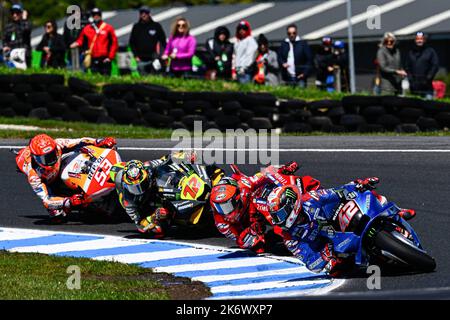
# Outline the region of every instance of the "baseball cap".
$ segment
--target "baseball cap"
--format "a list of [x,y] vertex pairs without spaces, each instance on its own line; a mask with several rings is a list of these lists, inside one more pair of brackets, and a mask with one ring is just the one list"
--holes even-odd
[[98,8],[93,8],[91,11],[91,15],[97,14],[102,15],[102,11]]
[[416,35],[416,39],[419,38],[425,38],[425,34],[422,32],[417,32]]
[[12,12],[23,12],[23,9],[21,5],[19,4],[16,4],[12,5],[12,6],[10,10]]
[[139,8],[139,12],[141,13],[144,12],[148,14],[150,14],[151,10],[150,7],[146,6],[142,6]]
[[334,48],[339,49],[344,49],[345,45],[343,41],[337,40],[336,40],[333,45]]
[[322,44],[326,46],[331,46],[332,44],[332,38],[330,37],[323,37],[322,40]]

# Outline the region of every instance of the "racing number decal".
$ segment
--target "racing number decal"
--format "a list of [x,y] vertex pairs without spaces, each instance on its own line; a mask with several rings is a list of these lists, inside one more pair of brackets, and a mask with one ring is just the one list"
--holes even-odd
[[345,231],[353,217],[359,210],[359,208],[357,204],[354,200],[351,200],[346,203],[339,213],[339,222],[341,230],[343,233]]
[[198,176],[196,175],[191,175],[184,184],[182,191],[182,195],[184,199],[192,200],[196,199],[199,193],[199,191],[203,191],[203,186],[202,182]]
[[99,168],[96,172],[94,176],[94,178],[102,188],[108,178],[110,169],[112,168],[112,166],[111,162],[107,159],[105,158],[103,162],[101,164]]

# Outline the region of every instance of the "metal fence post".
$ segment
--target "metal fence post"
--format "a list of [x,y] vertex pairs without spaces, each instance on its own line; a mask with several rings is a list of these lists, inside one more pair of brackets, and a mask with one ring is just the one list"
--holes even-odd
[[72,48],[70,51],[71,54],[72,70],[76,71],[80,70],[80,58],[79,49],[77,46],[76,48]]
[[341,70],[339,66],[335,66],[334,70],[335,84],[335,88],[336,92],[340,92],[342,91],[341,76]]

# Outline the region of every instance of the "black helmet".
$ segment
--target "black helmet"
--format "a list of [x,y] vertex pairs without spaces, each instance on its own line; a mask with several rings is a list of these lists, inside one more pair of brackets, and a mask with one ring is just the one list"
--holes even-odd
[[102,15],[102,11],[98,8],[93,8],[91,11],[91,16],[93,16],[97,14],[101,16]]

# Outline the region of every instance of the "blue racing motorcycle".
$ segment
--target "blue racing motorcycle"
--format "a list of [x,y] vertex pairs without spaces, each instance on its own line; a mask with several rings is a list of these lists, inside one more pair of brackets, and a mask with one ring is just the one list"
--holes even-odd
[[[423,248],[418,236],[408,222],[399,215],[400,209],[395,203],[389,202],[382,204],[370,190],[363,191],[354,184],[349,184],[335,189],[332,197],[323,205],[319,211],[303,209],[308,214],[311,221],[317,221],[320,225],[319,234],[333,243],[333,247],[336,255],[344,259],[349,258],[354,259],[354,263],[359,266],[367,266],[373,263],[385,263],[390,265],[411,267],[415,270],[428,272],[436,269],[436,262]],[[317,193],[322,193],[321,189]]]

